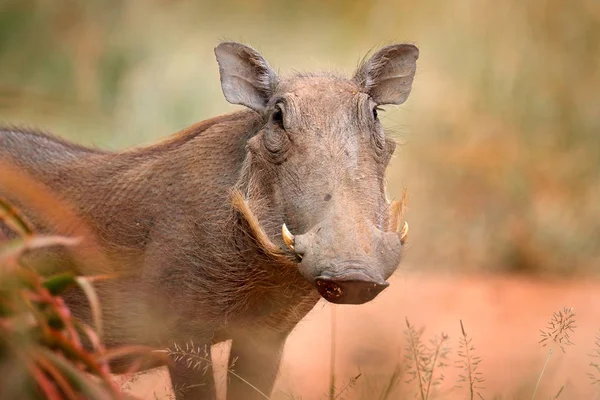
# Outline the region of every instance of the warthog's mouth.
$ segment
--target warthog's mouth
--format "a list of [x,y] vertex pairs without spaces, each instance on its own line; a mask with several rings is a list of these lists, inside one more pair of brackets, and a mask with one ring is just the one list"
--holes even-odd
[[340,279],[335,279],[325,276],[321,276],[315,279],[315,284],[318,291],[323,298],[332,303],[341,304],[362,304],[372,300],[390,284],[384,281],[380,283],[366,280]]
[[[375,277],[361,271],[360,264],[366,267],[369,263],[360,263],[350,269],[335,273],[324,271],[312,280],[315,287],[321,296],[329,302],[339,304],[361,304],[371,301],[390,284],[383,279]],[[293,235],[284,223],[281,231],[282,239],[289,252],[274,244],[262,228],[256,216],[252,211],[247,202],[239,191],[233,191],[232,202],[234,207],[245,219],[257,244],[266,255],[275,260],[284,263],[296,265],[301,265],[304,258],[304,252],[299,250],[297,246],[297,237]],[[406,195],[399,201],[394,201],[389,204],[390,216],[386,232],[381,232],[386,238],[395,240],[399,246],[403,246],[407,240],[408,230],[408,224],[403,219]],[[379,251],[384,251],[386,247],[382,247]]]

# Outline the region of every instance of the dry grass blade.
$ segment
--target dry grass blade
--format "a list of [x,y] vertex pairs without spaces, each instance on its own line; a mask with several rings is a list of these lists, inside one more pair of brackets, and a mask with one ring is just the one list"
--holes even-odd
[[54,246],[73,246],[78,244],[82,241],[78,238],[72,238],[68,237],[51,235],[47,236],[36,236],[38,235],[17,239],[15,239],[3,245],[0,251],[0,260],[17,260],[21,255],[27,251]]
[[443,373],[437,378],[434,377],[435,368],[440,369],[446,367],[447,365],[444,361],[447,357],[448,352],[449,354],[449,349],[446,344],[449,338],[447,334],[443,333],[430,340],[432,347],[430,351],[432,355],[429,368],[427,375],[428,381],[426,394],[426,398],[430,397],[432,385],[435,386],[440,385],[444,378]]
[[[137,345],[135,346],[131,346],[127,346],[106,350],[101,354],[97,356],[97,361],[102,362],[109,362],[116,359],[123,358],[130,358],[134,357],[140,361],[137,368],[153,368],[167,365],[172,361],[164,352],[156,350],[146,346]],[[131,368],[126,372],[132,372],[132,368]]]
[[330,343],[330,347],[331,351],[330,355],[329,384],[329,399],[332,400],[335,398],[335,393],[336,389],[335,382],[335,372],[336,350],[336,344],[337,340],[336,335],[336,327],[337,323],[336,312],[337,309],[335,305],[331,305],[331,312],[330,319],[331,317]]
[[400,364],[395,367],[383,390],[379,399],[382,400],[387,400],[391,395],[394,390],[400,382],[404,372],[402,365]]
[[[3,243],[0,252],[0,270],[3,274],[0,284],[0,361],[4,365],[22,364],[27,379],[31,382],[28,387],[13,385],[10,389],[11,397],[28,399],[35,393],[48,399],[120,399],[122,395],[110,376],[111,372],[108,361],[118,352],[130,356],[144,355],[153,360],[159,357],[150,357],[151,351],[147,348],[132,348],[114,349],[108,355],[98,331],[102,330],[99,300],[90,282],[109,278],[113,274],[104,274],[94,278],[78,277],[68,272],[59,273],[46,277],[36,268],[26,267],[20,257],[24,252],[55,246],[73,246],[81,241],[63,236],[38,236],[32,231],[20,227],[14,232],[21,237]],[[87,297],[92,309],[96,330],[74,318],[66,302],[61,296],[68,288],[78,284]],[[2,204],[3,220],[18,218],[18,212]],[[90,352],[83,345],[80,334],[86,335],[93,348]],[[132,365],[142,365],[136,357]]]
[[462,320],[460,320],[461,331],[461,335],[459,338],[459,346],[457,354],[461,360],[456,361],[457,367],[461,369],[464,373],[459,375],[458,387],[462,387],[461,383],[467,383],[469,390],[469,400],[473,400],[477,394],[478,398],[483,398],[479,391],[484,388],[481,385],[484,381],[482,374],[478,369],[481,362],[481,358],[474,355],[475,347],[472,343],[472,339],[466,333]]
[[539,343],[543,346],[550,346],[545,362],[539,376],[531,398],[533,400],[535,397],[539,388],[541,381],[553,351],[553,346],[558,346],[564,353],[565,351],[564,347],[573,344],[570,339],[570,333],[574,332],[575,327],[575,313],[572,307],[570,308],[565,307],[557,312],[554,312],[545,330],[540,330],[542,338]]
[[[182,362],[186,364],[188,368],[198,370],[201,368],[206,372],[208,367],[213,364],[210,355],[210,350],[206,347],[195,346],[193,342],[189,342],[185,344],[185,349],[174,343],[173,349],[169,348],[166,349],[166,353],[173,358],[174,362]],[[268,400],[271,398],[250,382],[238,374],[232,369],[235,363],[235,359],[227,369],[228,373],[240,380],[253,390],[263,398]]]
[[555,400],[559,398],[563,392],[565,388],[565,385],[561,385],[561,386],[557,392],[552,399],[553,400]]
[[417,331],[414,326],[410,324],[406,317],[406,321],[407,329],[404,331],[408,341],[407,353],[405,357],[407,361],[407,373],[410,377],[407,384],[417,379],[420,396],[422,400],[427,400],[430,396],[433,388],[441,383],[444,379],[444,375],[441,372],[438,377],[435,374],[436,370],[441,370],[447,366],[446,361],[450,350],[447,344],[449,338],[447,334],[442,333],[429,340],[430,346],[425,345],[422,340],[423,329]]
[[25,218],[17,209],[13,207],[4,199],[0,197],[0,221],[3,221],[9,228],[13,230],[20,236],[28,236],[32,234],[33,230],[29,222]]
[[405,318],[407,328],[405,332],[408,342],[407,353],[405,357],[408,362],[407,374],[411,377],[407,381],[408,384],[415,380],[417,381],[421,398],[423,400],[425,399],[425,390],[423,384],[423,376],[422,378],[423,369],[421,365],[421,361],[425,356],[426,349],[421,340],[423,329],[417,331],[415,327],[409,323],[408,318]]
[[99,300],[96,292],[90,281],[85,277],[77,277],[75,279],[78,285],[84,292],[89,302],[95,327],[96,333],[101,340],[103,336],[102,314]]
[[355,376],[351,378],[345,386],[341,388],[339,392],[332,398],[335,400],[340,399],[343,394],[353,387],[354,387],[359,378],[363,375],[360,373]]
[[564,346],[565,347],[573,344],[570,339],[570,333],[573,333],[575,328],[575,313],[573,308],[564,308],[553,314],[552,318],[548,322],[548,327],[544,330],[540,330],[542,338],[540,341],[543,347],[553,343],[559,346],[562,351],[565,352]]
[[61,372],[65,377],[86,399],[97,400],[112,400],[121,398],[119,391],[110,384],[112,390],[107,391],[105,387],[91,379],[86,375],[84,374],[72,364],[62,357],[47,349],[42,348],[38,351]]
[[58,369],[49,361],[44,357],[37,356],[37,363],[53,380],[60,389],[66,398],[70,400],[77,400],[78,398],[74,390],[66,379]]
[[[591,361],[589,366],[592,371],[587,374],[590,380],[592,385],[600,384],[600,366],[599,361]],[[594,344],[595,346],[591,353],[587,354],[593,359],[600,359],[600,331],[598,331],[595,336]]]
[[44,396],[48,400],[61,400],[62,398],[57,389],[51,381],[41,369],[36,365],[32,363],[29,368],[29,372],[35,380]]

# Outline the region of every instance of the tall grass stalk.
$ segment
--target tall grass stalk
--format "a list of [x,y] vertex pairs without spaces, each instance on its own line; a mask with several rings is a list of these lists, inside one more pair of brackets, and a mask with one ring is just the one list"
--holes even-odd
[[573,344],[570,339],[570,333],[574,332],[575,327],[575,313],[573,308],[564,308],[554,313],[550,320],[548,321],[548,325],[545,330],[540,330],[542,338],[539,343],[543,346],[550,346],[545,362],[539,376],[531,398],[533,400],[539,390],[540,384],[552,355],[554,346],[558,346],[564,354],[565,350],[565,347]]
[[478,390],[484,388],[479,385],[484,381],[481,372],[477,370],[482,359],[479,357],[474,355],[475,347],[472,343],[472,339],[466,333],[462,320],[460,320],[461,331],[461,335],[459,338],[459,347],[457,353],[461,360],[456,361],[457,366],[464,371],[464,374],[459,375],[459,378],[457,387],[461,387],[460,383],[467,383],[469,388],[469,400],[473,400],[476,394],[480,399],[482,396]]
[[395,367],[386,385],[379,398],[379,400],[387,400],[400,381],[403,375],[404,370],[402,364]]
[[535,386],[534,391],[532,395],[531,400],[533,400],[535,397],[539,388],[542,378],[544,374],[549,361],[552,354],[552,348],[550,348],[547,355],[546,359]]
[[[193,342],[190,342],[185,344],[185,349],[176,343],[174,343],[173,349],[169,348],[164,351],[173,358],[174,362],[185,361],[188,368],[197,370],[201,368],[206,372],[208,367],[212,365],[212,361],[209,352],[208,347],[204,346],[204,348],[197,346],[195,346]],[[227,372],[241,381],[265,399],[270,400],[270,397],[250,382],[238,374],[233,369],[233,363],[227,367]]]
[[330,377],[329,392],[329,399],[332,400],[336,399],[335,374],[336,348],[336,318],[336,306],[332,304],[331,309],[331,345],[330,364],[329,379]]
[[342,387],[338,393],[332,398],[336,400],[340,399],[343,394],[355,385],[357,381],[362,375],[362,373],[359,373],[359,374],[351,378],[346,385]]
[[441,373],[437,378],[435,372],[446,367],[445,361],[450,350],[447,346],[448,335],[444,333],[429,340],[430,346],[427,346],[422,340],[423,329],[418,330],[406,319],[407,329],[404,331],[408,341],[407,352],[405,356],[407,362],[407,374],[411,376],[407,382],[408,383],[418,379],[418,386],[421,400],[425,400],[429,399],[433,387],[438,385],[443,381],[444,377]]
[[[590,379],[592,385],[600,385],[600,364],[596,361],[591,361],[589,366],[593,370],[587,374]],[[589,356],[594,359],[600,359],[600,331],[598,331],[595,336],[595,340],[594,342],[595,346]]]

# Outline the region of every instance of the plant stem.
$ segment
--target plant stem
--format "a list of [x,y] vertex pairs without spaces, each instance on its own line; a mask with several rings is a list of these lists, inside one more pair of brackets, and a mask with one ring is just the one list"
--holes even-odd
[[336,396],[335,395],[335,364],[336,342],[336,309],[335,305],[332,305],[331,314],[331,344],[330,367],[330,376],[329,399],[334,400]]
[[230,369],[228,369],[228,372],[239,379],[246,384],[265,399],[270,400],[270,397],[248,381]]
[[[229,366],[227,369],[228,373],[237,378],[246,384],[261,396],[265,399],[270,400],[270,397],[258,388],[238,374],[233,371]],[[169,355],[174,356],[180,355],[179,356],[195,358],[204,361],[208,364],[212,364],[212,360],[209,359],[198,354],[191,353],[181,350],[182,351],[177,351],[169,351]]]
[[431,365],[431,369],[429,375],[429,380],[425,394],[425,400],[427,400],[429,397],[430,392],[431,384],[433,380],[433,376],[437,360],[440,350],[440,349],[443,344],[444,339],[442,338],[436,347],[436,349]]
[[425,394],[422,380],[421,371],[421,367],[419,363],[420,361],[420,354],[417,347],[418,343],[415,343],[416,339],[415,340],[413,329],[406,317],[406,323],[408,330],[409,337],[410,343],[410,349],[413,354],[413,361],[415,364],[415,370],[417,378],[419,383],[419,387],[421,396],[421,400],[425,400]]
[[465,344],[465,353],[467,362],[468,372],[469,383],[470,395],[470,400],[474,400],[474,382],[472,370],[471,359],[470,355],[469,350],[470,345],[464,327],[462,320],[460,320],[461,330],[463,335],[463,339]]
[[549,361],[550,358],[552,354],[552,348],[550,348],[543,367],[535,387],[534,391],[532,395],[531,400],[534,400],[535,396],[537,392],[542,378]]

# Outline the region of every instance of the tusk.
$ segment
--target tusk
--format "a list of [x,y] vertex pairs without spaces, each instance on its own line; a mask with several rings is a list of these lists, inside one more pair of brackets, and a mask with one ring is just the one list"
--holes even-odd
[[403,192],[401,200],[392,201],[389,205],[389,216],[388,229],[389,231],[398,232],[400,231],[400,223],[404,218],[406,208],[407,200],[407,193],[406,188]]
[[290,250],[294,251],[294,235],[290,232],[285,223],[282,226],[282,236],[285,243]]
[[403,226],[399,233],[401,244],[404,245],[406,241],[409,228],[408,225],[409,224],[405,221]]
[[388,182],[384,181],[383,188],[387,205],[390,206],[392,202],[391,201],[389,197],[389,195],[387,189],[387,183]]

